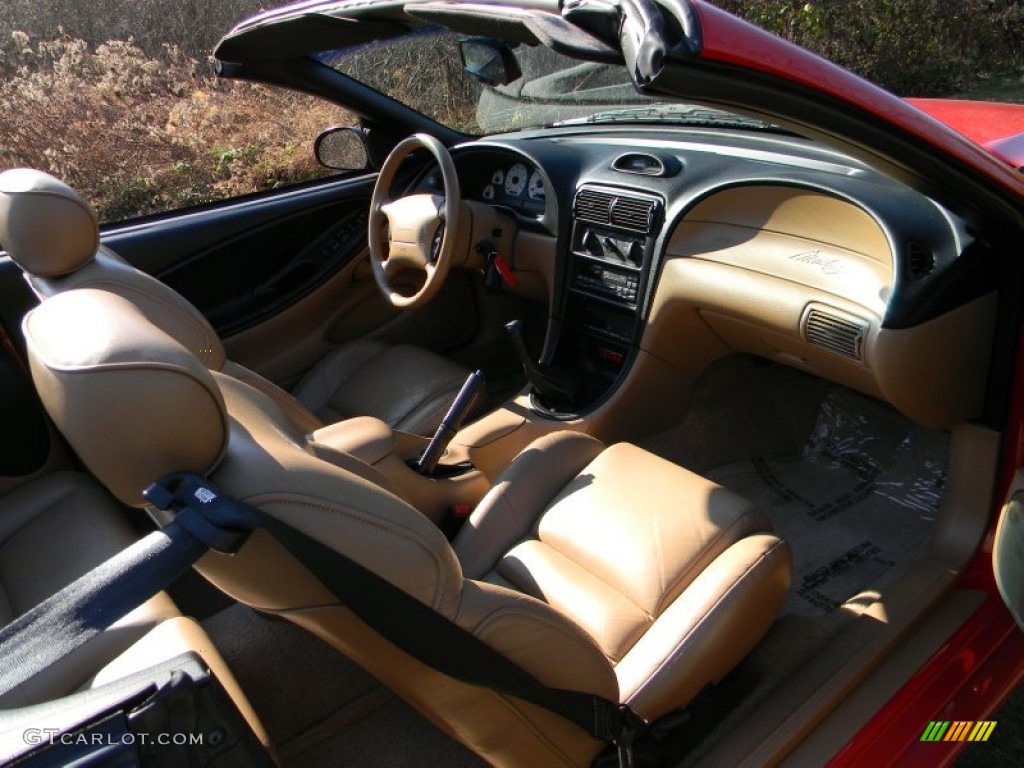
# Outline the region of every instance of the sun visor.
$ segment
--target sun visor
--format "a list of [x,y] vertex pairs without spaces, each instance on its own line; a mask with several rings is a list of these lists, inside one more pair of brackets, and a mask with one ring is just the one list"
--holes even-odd
[[392,20],[346,18],[318,13],[310,13],[271,20],[249,26],[238,27],[222,39],[213,53],[218,62],[238,64],[287,60],[320,52],[399,36],[409,31],[406,24]]

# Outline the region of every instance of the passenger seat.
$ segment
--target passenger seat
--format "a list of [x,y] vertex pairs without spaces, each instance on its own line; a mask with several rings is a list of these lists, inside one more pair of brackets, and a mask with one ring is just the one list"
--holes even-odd
[[[78,472],[62,471],[27,482],[0,499],[0,626],[5,625],[135,541],[137,537],[125,518],[126,512],[90,478]],[[197,622],[182,616],[168,594],[160,593],[64,658],[0,698],[0,709],[6,710],[42,703],[113,681],[192,651],[205,661],[265,746],[270,744],[266,733],[220,654]]]

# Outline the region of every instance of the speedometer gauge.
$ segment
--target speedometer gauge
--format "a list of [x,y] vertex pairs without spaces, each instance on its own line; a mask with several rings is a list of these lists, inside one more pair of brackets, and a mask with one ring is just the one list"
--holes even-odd
[[541,201],[545,200],[545,190],[544,183],[539,171],[534,171],[530,177],[528,187],[528,195],[531,200]]
[[505,179],[505,192],[512,197],[520,197],[526,188],[529,173],[525,165],[521,163],[517,163],[508,170]]

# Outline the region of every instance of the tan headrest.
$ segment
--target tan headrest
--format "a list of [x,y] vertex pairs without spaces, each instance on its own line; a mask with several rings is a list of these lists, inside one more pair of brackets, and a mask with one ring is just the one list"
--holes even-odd
[[211,374],[194,355],[148,320],[130,301],[102,290],[78,289],[52,297],[30,312],[23,323],[32,374],[38,392],[52,419],[90,470],[124,503],[143,506],[142,491],[157,478],[174,471],[191,471],[206,475],[220,460],[227,443],[228,423],[222,396]]
[[39,277],[50,278],[73,272],[91,261],[99,245],[99,231],[95,215],[86,201],[68,185],[41,171],[21,168],[0,172],[0,243],[15,262],[26,272]]

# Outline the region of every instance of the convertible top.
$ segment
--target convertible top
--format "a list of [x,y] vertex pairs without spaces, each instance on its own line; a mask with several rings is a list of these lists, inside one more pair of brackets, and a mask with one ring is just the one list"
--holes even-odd
[[461,34],[494,38],[513,44],[540,45],[579,59],[612,63],[625,62],[638,87],[646,87],[661,73],[666,56],[694,56],[702,48],[697,15],[688,0],[669,8],[657,5],[651,0],[622,0],[614,3],[603,0],[583,0],[564,7],[559,0],[532,0],[527,4],[496,0],[462,3],[445,0],[421,0],[370,2],[363,0],[343,0],[339,2],[303,2],[258,15],[236,26],[220,41],[214,53],[220,74],[230,77],[243,75],[245,65],[285,60],[398,36],[423,23],[438,24]]

